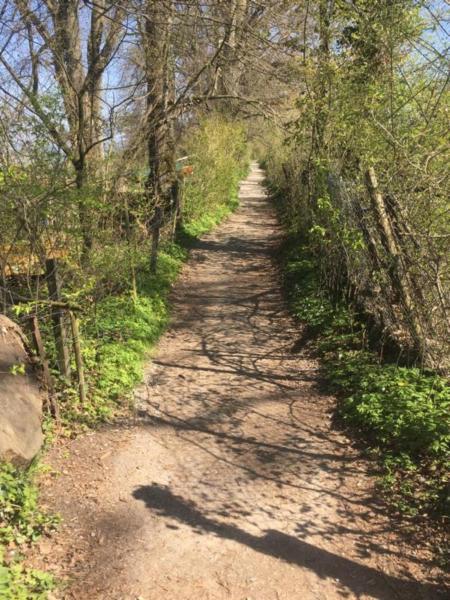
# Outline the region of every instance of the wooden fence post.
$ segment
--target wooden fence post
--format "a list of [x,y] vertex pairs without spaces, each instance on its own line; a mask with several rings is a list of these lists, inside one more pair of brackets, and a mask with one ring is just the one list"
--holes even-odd
[[71,323],[73,343],[78,380],[79,396],[81,403],[85,405],[87,398],[86,387],[84,375],[84,370],[81,349],[80,341],[78,320],[74,312],[70,310],[69,312]]
[[174,197],[174,203],[172,227],[171,236],[172,241],[175,241],[177,226],[180,220],[181,210],[181,185],[177,185]]
[[152,242],[150,262],[150,267],[151,273],[155,274],[157,266],[157,259],[159,243],[160,234],[160,230],[162,223],[163,212],[161,206],[156,206],[155,213],[153,222],[152,235]]
[[56,420],[59,420],[59,408],[54,395],[54,383],[49,368],[48,360],[45,351],[39,326],[38,320],[35,313],[26,319],[26,323],[30,332],[33,345],[39,359],[42,369],[43,381],[44,387],[48,393],[48,400],[47,404],[51,414]]
[[[69,379],[70,375],[70,359],[67,342],[67,333],[64,320],[63,308],[55,305],[51,307],[51,313],[57,356],[58,367],[61,374],[64,378]],[[46,259],[46,277],[49,295],[50,299],[57,302],[61,302],[61,294],[60,283],[56,259]]]
[[28,321],[30,329],[33,345],[41,363],[43,374],[43,380],[45,387],[49,392],[53,392],[54,388],[53,381],[51,376],[47,359],[36,314],[33,314]]
[[379,189],[375,171],[371,166],[365,173],[366,185],[372,208],[383,245],[390,259],[391,263],[389,272],[393,286],[401,299],[409,320],[412,336],[418,352],[424,357],[425,351],[425,337],[420,319],[419,319],[413,299],[413,295],[409,272],[404,263],[401,251],[398,245],[397,240],[388,216],[383,196]]

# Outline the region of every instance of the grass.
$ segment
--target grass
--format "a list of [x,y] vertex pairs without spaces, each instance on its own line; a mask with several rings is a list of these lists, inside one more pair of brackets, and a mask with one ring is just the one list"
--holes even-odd
[[197,238],[211,230],[216,226],[239,206],[239,201],[236,186],[236,188],[231,195],[228,203],[220,205],[213,211],[205,214],[183,225],[182,236],[185,235],[191,238]]
[[339,399],[337,413],[342,422],[363,442],[380,464],[382,472],[379,483],[380,489],[391,506],[402,515],[427,517],[432,516],[442,522],[450,516],[449,490],[450,402],[450,387],[444,378],[432,372],[425,372],[417,368],[381,362],[377,354],[368,348],[366,327],[363,320],[352,307],[343,303],[333,304],[321,287],[318,262],[310,252],[307,244],[294,238],[287,242],[283,254],[285,284],[292,312],[309,328],[314,340],[314,345],[321,358],[325,375]]

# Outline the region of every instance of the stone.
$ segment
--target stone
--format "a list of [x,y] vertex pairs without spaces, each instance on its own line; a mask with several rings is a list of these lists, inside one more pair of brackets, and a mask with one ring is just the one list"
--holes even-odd
[[27,466],[40,450],[43,441],[42,426],[42,415],[43,397],[33,365],[25,345],[25,338],[19,326],[5,316],[0,314],[0,461],[9,462],[17,466]]

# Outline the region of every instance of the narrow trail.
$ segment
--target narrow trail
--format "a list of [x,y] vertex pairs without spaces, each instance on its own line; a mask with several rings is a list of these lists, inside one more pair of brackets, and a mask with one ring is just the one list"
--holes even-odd
[[390,600],[443,598],[433,581],[427,553],[413,547],[395,530],[373,497],[374,479],[367,474],[367,466],[342,432],[332,428],[331,417],[334,400],[321,392],[317,364],[302,345],[300,326],[291,319],[281,297],[279,278],[273,256],[282,236],[262,186],[263,172],[255,166],[241,188],[241,208],[196,247],[173,292],[173,320],[146,372],[145,382],[137,391],[137,422],[84,436],[51,452],[48,460],[60,474],[45,477],[44,495],[47,505],[63,514],[64,524],[51,540],[43,540],[32,560],[36,566],[47,566],[73,579],[63,598],[123,600],[297,600],[351,598]]

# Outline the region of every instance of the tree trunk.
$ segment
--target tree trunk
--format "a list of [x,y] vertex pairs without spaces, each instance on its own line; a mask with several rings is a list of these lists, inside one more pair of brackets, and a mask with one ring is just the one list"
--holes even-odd
[[[219,61],[216,75],[215,92],[220,95],[231,96],[239,96],[239,82],[242,72],[240,61],[240,47],[243,40],[248,8],[248,0],[231,0],[229,4],[226,20],[226,27],[223,52]],[[236,101],[231,99],[225,100],[221,103],[222,108],[226,113],[231,114],[236,111]]]
[[[147,192],[149,204],[149,212],[154,215],[158,207],[158,221],[164,221],[164,212],[171,212],[177,203],[176,196],[178,192],[175,164],[175,145],[173,125],[169,111],[170,104],[174,99],[174,69],[171,44],[173,11],[172,1],[164,2],[156,2],[148,1],[145,22],[142,32],[145,56],[145,70],[147,94],[146,130],[148,154],[148,165]],[[159,236],[153,233],[152,267],[156,265],[155,258]]]
[[330,32],[331,14],[332,8],[330,0],[320,0],[319,7],[319,36],[318,61],[318,77],[316,95],[316,111],[314,127],[314,141],[316,154],[320,154],[323,149],[325,141],[325,133],[327,121],[330,90],[329,63],[330,59]]
[[73,164],[76,172],[76,187],[78,195],[78,211],[81,235],[82,239],[82,260],[85,261],[93,246],[93,237],[92,216],[88,208],[86,195],[87,189],[87,173],[86,164],[84,159],[81,159]]

